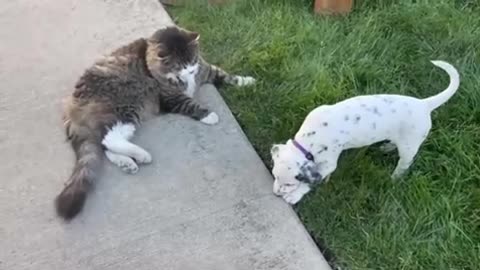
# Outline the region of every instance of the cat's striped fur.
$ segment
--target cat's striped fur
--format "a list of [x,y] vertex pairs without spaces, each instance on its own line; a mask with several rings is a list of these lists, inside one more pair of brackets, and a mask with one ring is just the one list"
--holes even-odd
[[58,215],[66,219],[70,219],[77,215],[83,207],[87,194],[95,182],[105,154],[107,158],[127,172],[133,173],[138,170],[137,163],[149,163],[152,159],[148,152],[129,141],[137,127],[145,120],[162,112],[182,114],[211,125],[218,121],[218,116],[192,99],[193,93],[185,92],[194,85],[193,92],[203,83],[224,82],[229,84],[242,85],[253,83],[253,78],[230,75],[222,69],[209,64],[200,57],[198,45],[198,34],[174,26],[156,31],[149,39],[140,39],[120,48],[97,62],[84,73],[75,86],[74,92],[66,101],[64,115],[66,134],[76,155],[76,162],[72,173],[64,188],[55,201]]

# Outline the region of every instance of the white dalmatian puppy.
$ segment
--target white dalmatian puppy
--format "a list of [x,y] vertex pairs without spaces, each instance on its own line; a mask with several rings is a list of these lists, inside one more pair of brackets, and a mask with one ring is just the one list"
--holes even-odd
[[315,109],[308,114],[301,127],[294,137],[283,144],[274,145],[271,150],[272,159],[274,164],[272,172],[275,179],[273,187],[274,194],[282,196],[285,201],[291,204],[296,204],[310,189],[310,184],[322,182],[337,168],[337,161],[342,151],[348,149],[361,147],[384,141],[389,142],[383,147],[385,151],[398,149],[399,161],[392,175],[393,179],[401,177],[408,169],[421,145],[426,138],[431,128],[431,112],[450,99],[458,89],[460,79],[457,70],[451,65],[443,61],[431,61],[435,65],[446,71],[450,77],[450,83],[446,90],[434,96],[424,99],[420,99],[408,96],[383,94],[358,96],[330,105],[323,105]]

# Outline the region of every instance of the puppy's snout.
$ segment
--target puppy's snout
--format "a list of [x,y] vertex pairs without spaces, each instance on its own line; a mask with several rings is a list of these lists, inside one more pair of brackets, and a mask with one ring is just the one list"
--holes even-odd
[[278,181],[274,181],[273,188],[273,193],[277,196],[281,196],[280,187],[277,182]]

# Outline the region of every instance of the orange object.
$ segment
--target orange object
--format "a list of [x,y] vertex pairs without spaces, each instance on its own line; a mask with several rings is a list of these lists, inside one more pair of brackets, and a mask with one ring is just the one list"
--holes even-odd
[[345,14],[350,13],[353,7],[353,1],[355,0],[315,0],[314,9],[315,12],[321,14]]

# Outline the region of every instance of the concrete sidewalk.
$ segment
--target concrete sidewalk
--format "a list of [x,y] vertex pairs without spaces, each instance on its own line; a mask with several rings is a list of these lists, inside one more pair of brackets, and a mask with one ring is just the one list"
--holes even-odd
[[61,119],[61,99],[69,94],[78,76],[100,55],[136,38],[149,35],[160,26],[172,23],[163,9],[155,0],[132,1],[122,0],[64,0],[6,1],[0,5],[0,177],[0,269],[71,270],[77,269],[200,270],[244,270],[281,269],[301,270],[329,269],[324,259],[289,206],[271,194],[271,175],[260,160],[216,90],[210,86],[202,88],[199,99],[217,112],[221,119],[219,125],[210,127],[178,115],[170,115],[146,123],[135,139],[152,153],[154,160],[151,165],[142,167],[137,175],[129,176],[107,163],[103,177],[88,200],[83,212],[69,225],[56,218],[53,201],[69,175],[73,164],[73,153],[65,140]]

